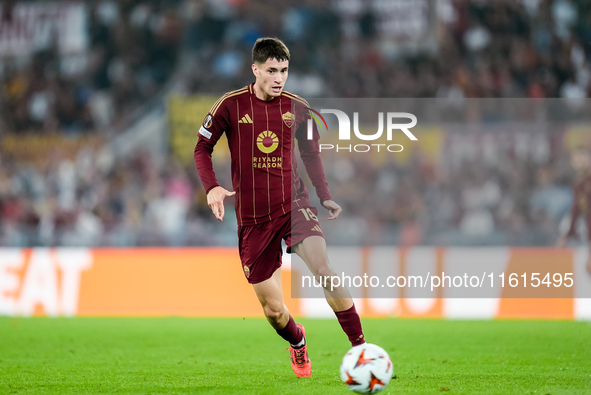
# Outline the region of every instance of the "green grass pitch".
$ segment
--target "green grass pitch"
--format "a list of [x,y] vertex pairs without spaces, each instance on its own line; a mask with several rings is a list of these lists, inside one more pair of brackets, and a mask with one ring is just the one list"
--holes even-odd
[[[306,327],[313,373],[310,379],[297,379],[291,371],[286,343],[278,337],[264,319],[172,318],[0,318],[0,394],[26,393],[111,394],[115,393],[168,394],[182,393],[247,394],[353,394],[339,381],[338,370],[341,358],[348,349],[348,343],[336,320],[299,319]],[[514,394],[591,394],[591,324],[586,322],[548,321],[457,321],[389,319],[365,319],[364,324],[366,339],[387,349],[393,361],[395,377],[383,393],[468,394],[475,393]]]

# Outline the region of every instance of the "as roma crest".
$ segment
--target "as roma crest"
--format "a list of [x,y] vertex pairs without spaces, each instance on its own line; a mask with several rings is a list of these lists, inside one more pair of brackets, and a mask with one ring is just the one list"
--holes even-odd
[[295,121],[295,115],[288,111],[289,112],[284,113],[282,116],[284,122],[288,128],[291,128]]

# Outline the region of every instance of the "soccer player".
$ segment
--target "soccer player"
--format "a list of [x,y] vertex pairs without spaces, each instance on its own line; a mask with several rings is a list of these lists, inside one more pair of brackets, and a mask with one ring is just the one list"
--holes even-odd
[[571,213],[571,220],[568,232],[558,240],[558,246],[562,248],[566,246],[568,238],[576,236],[576,227],[577,221],[580,215],[584,216],[585,221],[587,228],[587,235],[590,249],[586,267],[588,272],[591,273],[591,154],[587,148],[583,147],[578,147],[573,150],[571,157],[571,164],[577,175],[576,180],[573,186],[573,192],[574,198]]
[[[307,190],[297,171],[297,159],[291,154],[296,141],[302,160],[323,207],[329,211],[329,220],[335,220],[343,209],[332,200],[319,154],[318,132],[314,128],[314,139],[308,139],[306,129],[308,103],[302,98],[283,89],[287,78],[290,54],[284,43],[276,38],[260,38],[255,42],[252,52],[254,83],[223,95],[213,106],[203,122],[194,153],[195,164],[207,194],[207,201],[216,218],[222,222],[224,215],[224,198],[234,196],[237,216],[240,258],[245,277],[252,285],[268,321],[281,337],[289,342],[292,367],[297,377],[310,377],[311,363],[308,356],[304,326],[294,321],[284,304],[280,279],[282,256],[281,239],[285,240],[288,253],[294,252],[302,258],[316,279],[336,275],[329,265],[325,240],[317,218],[317,209],[311,206]],[[360,320],[348,290],[344,287],[330,288],[329,281],[324,293],[340,324],[353,346],[365,343]],[[232,192],[218,185],[213,169],[211,157],[216,141],[226,132],[231,156]]]

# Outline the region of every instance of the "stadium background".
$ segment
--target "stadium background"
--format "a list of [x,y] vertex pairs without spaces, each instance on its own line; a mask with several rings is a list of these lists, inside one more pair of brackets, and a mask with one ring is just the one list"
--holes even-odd
[[[481,1],[376,0],[318,1],[93,1],[87,2],[7,1],[0,8],[0,249],[1,315],[260,315],[254,296],[238,270],[234,213],[229,205],[224,223],[217,223],[209,211],[191,156],[198,126],[218,95],[251,82],[249,52],[257,36],[276,36],[285,40],[293,55],[287,89],[305,97],[373,97],[462,99],[483,98],[563,99],[586,110],[591,89],[591,5],[584,1],[563,0]],[[568,154],[575,145],[591,146],[587,123],[564,123],[565,127],[540,131],[516,130],[515,125],[491,125],[469,112],[466,119],[479,124],[479,129],[462,133],[441,126],[428,154],[401,156],[388,165],[380,180],[392,199],[369,213],[361,208],[358,179],[373,161],[347,161],[327,170],[333,194],[346,210],[345,225],[383,229],[396,253],[418,250],[434,256],[485,246],[512,256],[529,253],[526,259],[545,259],[568,219],[573,177]],[[574,294],[565,299],[498,302],[486,317],[590,318],[590,308]],[[447,300],[433,300],[428,308],[404,302],[380,310],[365,306],[365,315],[448,316]],[[586,252],[583,241],[557,252],[585,282],[583,266]],[[210,278],[225,274],[234,293],[208,305],[197,303],[220,287]],[[219,151],[214,162],[221,184],[230,185],[228,155]],[[311,315],[304,300],[288,300],[295,313]],[[347,244],[346,234],[331,239],[332,245]],[[289,268],[286,264],[285,285],[289,284]]]

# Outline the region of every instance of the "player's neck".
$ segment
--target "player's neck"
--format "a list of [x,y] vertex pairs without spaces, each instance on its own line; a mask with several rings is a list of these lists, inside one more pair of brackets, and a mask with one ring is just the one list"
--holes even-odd
[[256,82],[253,85],[253,90],[257,98],[263,101],[270,101],[274,99],[275,97],[268,95],[258,86]]

